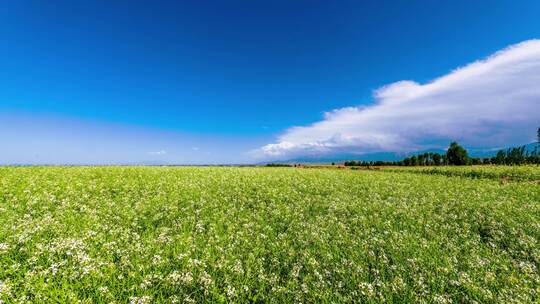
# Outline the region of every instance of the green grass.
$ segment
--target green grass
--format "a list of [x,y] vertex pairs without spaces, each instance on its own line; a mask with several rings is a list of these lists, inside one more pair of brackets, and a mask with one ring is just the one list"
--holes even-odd
[[70,303],[95,303],[270,302],[281,303],[304,302],[383,302],[465,303],[476,302],[519,303],[540,301],[540,187],[534,181],[503,183],[496,180],[401,172],[276,168],[50,167],[30,168],[0,168],[0,299],[5,302]]
[[429,166],[425,167],[420,166],[416,167],[383,167],[384,170],[401,172],[404,171],[425,174],[436,174],[450,176],[456,176],[474,178],[479,178],[502,179],[510,181],[533,181],[540,182],[540,166],[536,165],[508,166],[482,165],[484,166],[465,166],[457,167],[447,166],[433,167]]

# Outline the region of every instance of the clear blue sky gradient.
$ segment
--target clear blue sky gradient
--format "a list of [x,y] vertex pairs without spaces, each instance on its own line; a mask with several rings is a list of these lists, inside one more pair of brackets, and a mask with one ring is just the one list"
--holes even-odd
[[235,136],[269,138],[291,126],[308,124],[320,120],[322,112],[342,107],[370,104],[373,90],[386,84],[405,79],[427,81],[517,42],[540,37],[540,1],[469,1],[136,1],[1,1],[0,10],[0,111],[6,113],[24,112],[39,115],[58,115],[74,118],[214,136]]

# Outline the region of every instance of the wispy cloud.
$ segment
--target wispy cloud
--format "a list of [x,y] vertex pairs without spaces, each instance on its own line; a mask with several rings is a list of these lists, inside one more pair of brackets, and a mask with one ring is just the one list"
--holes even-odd
[[147,153],[150,155],[156,155],[154,156],[160,155],[164,155],[168,153],[164,150],[160,150],[158,151],[152,151]]
[[413,81],[399,81],[383,87],[374,92],[374,104],[366,107],[351,107],[338,109],[325,113],[323,120],[307,126],[292,127],[279,136],[276,142],[266,145],[255,151],[257,155],[268,158],[277,157],[282,158],[316,154],[321,155],[335,153],[407,152],[422,149],[437,141],[458,140],[471,147],[495,147],[529,142],[540,122],[540,40],[530,40],[504,49],[483,60],[475,62],[425,84],[420,84]]

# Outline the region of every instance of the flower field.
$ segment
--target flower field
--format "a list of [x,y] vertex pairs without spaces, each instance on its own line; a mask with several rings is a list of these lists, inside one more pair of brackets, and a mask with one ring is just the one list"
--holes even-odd
[[[280,168],[142,167],[0,167],[0,303],[175,303],[226,302],[317,303],[322,302],[411,303],[523,303],[540,301],[540,185],[531,179],[517,179],[505,183],[495,179],[409,172]],[[538,167],[527,167],[533,175],[540,172]]]

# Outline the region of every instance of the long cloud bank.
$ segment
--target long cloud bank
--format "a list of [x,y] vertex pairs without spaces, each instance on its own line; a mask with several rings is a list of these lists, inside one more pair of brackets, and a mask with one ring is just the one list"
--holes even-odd
[[530,40],[509,47],[498,52],[485,59],[470,64],[425,84],[420,84],[413,81],[399,81],[376,90],[374,94],[374,104],[366,107],[351,107],[338,109],[325,113],[323,120],[310,125],[288,128],[274,143],[266,145],[255,151],[258,156],[269,158],[290,158],[311,155],[327,155],[339,153],[409,152],[433,147],[434,144],[450,140],[457,140],[470,147],[494,147],[531,142],[534,137],[536,128],[540,127],[540,40]]

